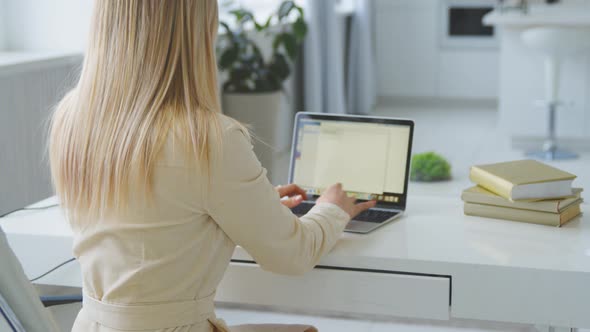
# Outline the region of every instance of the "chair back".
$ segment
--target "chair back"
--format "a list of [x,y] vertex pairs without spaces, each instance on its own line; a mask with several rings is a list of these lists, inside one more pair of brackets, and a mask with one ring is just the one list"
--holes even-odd
[[[17,258],[9,246],[8,241],[0,226],[0,260],[1,264],[0,273],[0,305],[4,304],[4,310],[0,310],[0,331],[4,331],[2,324],[2,318],[6,322],[7,326],[11,327],[10,322],[15,319],[21,323],[20,328],[28,332],[61,332],[49,310],[44,307],[40,300],[39,295],[26,276]],[[20,332],[18,325],[17,327],[12,327],[12,331]],[[14,318],[6,318],[10,316]]]

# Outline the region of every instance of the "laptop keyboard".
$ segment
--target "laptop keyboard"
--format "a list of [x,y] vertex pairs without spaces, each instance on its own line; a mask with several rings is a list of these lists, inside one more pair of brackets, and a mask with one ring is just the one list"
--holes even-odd
[[[386,221],[399,213],[400,212],[394,211],[389,211],[369,209],[364,211],[355,217],[353,220],[358,221],[381,223]],[[294,214],[299,216],[304,215],[316,204],[309,202],[303,202],[295,207],[291,209]]]
[[364,211],[355,217],[353,220],[360,221],[372,222],[377,223],[381,223],[386,221],[399,213],[399,212],[395,211],[391,211],[377,210],[370,209]]
[[304,215],[310,211],[308,210],[311,210],[315,204],[310,202],[303,202],[291,209],[293,213],[294,214],[300,216]]

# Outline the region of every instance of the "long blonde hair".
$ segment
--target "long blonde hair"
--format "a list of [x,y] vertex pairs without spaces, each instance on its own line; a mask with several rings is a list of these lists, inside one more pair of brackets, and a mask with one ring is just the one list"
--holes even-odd
[[211,133],[220,131],[216,113],[220,112],[215,54],[215,42],[218,24],[217,0],[95,0],[94,9],[88,46],[80,79],[76,87],[66,95],[56,108],[51,120],[48,148],[52,177],[55,189],[72,222],[101,218],[124,210],[129,201],[130,193],[143,192],[150,196],[150,178],[157,155],[171,129],[177,127],[186,148],[202,164],[208,164],[211,152],[209,144]]

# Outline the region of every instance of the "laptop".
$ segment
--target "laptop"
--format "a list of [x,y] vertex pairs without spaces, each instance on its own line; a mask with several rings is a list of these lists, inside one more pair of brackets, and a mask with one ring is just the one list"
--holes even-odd
[[376,199],[377,205],[353,218],[346,227],[345,231],[357,233],[368,233],[400,217],[406,208],[407,191],[414,124],[411,120],[396,119],[383,117],[313,113],[300,112],[296,114],[288,180],[302,187],[307,193],[307,200],[292,209],[293,213],[299,216],[306,214],[314,205],[324,189],[340,181],[348,195],[356,196],[358,202]]

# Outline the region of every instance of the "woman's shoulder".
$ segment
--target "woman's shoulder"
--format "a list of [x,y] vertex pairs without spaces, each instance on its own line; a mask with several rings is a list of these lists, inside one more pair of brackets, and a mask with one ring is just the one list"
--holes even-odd
[[217,150],[227,153],[228,149],[232,150],[236,145],[249,148],[251,148],[252,139],[248,126],[224,114],[219,114],[218,116],[220,128],[217,137],[213,137],[209,140],[220,149]]
[[[250,142],[250,136],[247,127],[236,120],[224,114],[217,113],[214,118],[217,123],[209,128],[208,133],[208,139],[209,149],[212,154],[211,157],[216,157],[219,153],[223,154],[227,149],[232,149],[236,144],[241,145],[240,143],[244,141]],[[167,138],[162,148],[158,164],[160,165],[184,167],[194,164],[188,162],[193,156],[187,156],[186,146],[188,137],[182,128],[177,126],[172,126],[172,129],[167,136]],[[217,126],[217,130],[213,127]]]
[[249,137],[249,133],[247,127],[243,124],[236,120],[219,112],[218,116],[218,120],[220,125],[221,132],[223,137],[226,138],[236,132],[242,132],[245,136]]

